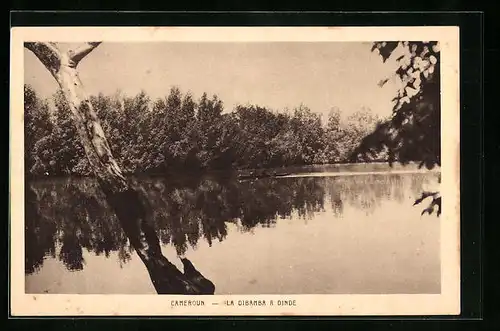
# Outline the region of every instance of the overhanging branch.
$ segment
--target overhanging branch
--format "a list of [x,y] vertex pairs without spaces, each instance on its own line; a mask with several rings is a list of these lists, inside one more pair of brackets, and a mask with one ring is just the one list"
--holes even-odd
[[69,60],[69,65],[72,67],[76,67],[80,61],[94,49],[102,43],[100,42],[89,42],[73,50],[69,50],[68,52]]

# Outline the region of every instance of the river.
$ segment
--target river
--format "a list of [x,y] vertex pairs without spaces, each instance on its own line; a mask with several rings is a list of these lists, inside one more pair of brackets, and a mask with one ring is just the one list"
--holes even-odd
[[[413,167],[389,167],[384,164],[292,168],[290,176],[241,181],[233,177],[213,176],[174,180],[160,177],[137,176],[133,181],[146,195],[152,208],[154,223],[165,256],[182,270],[182,264],[176,255],[187,256],[201,273],[215,284],[215,294],[387,294],[440,293],[440,219],[435,215],[420,215],[425,206],[412,205],[423,189],[438,186],[438,172],[421,171]],[[25,241],[25,288],[27,293],[102,294],[156,294],[147,270],[131,247],[117,219],[107,205],[95,181],[90,178],[58,178],[27,182]]]

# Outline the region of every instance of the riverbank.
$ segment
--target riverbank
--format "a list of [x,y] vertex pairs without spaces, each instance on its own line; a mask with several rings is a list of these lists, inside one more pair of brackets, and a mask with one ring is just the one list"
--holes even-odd
[[[274,173],[287,175],[282,177],[290,177],[341,176],[364,174],[393,173],[392,174],[440,172],[441,168],[437,166],[431,170],[427,170],[425,167],[419,168],[417,163],[412,163],[405,165],[396,163],[391,166],[386,162],[372,162],[370,163],[347,163],[325,164],[303,165],[287,166],[276,168],[227,169],[221,170],[189,171],[165,172],[156,172],[126,173],[126,177],[134,177],[138,178],[149,177],[160,177],[169,179],[173,181],[201,178],[205,177],[224,178],[237,178],[240,176],[249,176],[253,173],[259,173],[264,172],[271,175],[269,177]],[[69,174],[71,175],[43,176],[26,176],[26,181],[36,181],[63,178],[92,178],[94,175],[89,175]]]

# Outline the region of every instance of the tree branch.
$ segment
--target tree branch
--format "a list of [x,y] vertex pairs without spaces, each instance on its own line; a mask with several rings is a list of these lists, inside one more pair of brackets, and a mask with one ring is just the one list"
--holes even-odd
[[87,55],[94,49],[102,43],[100,42],[87,42],[87,43],[73,50],[69,50],[68,53],[69,59],[69,63],[70,67],[75,68],[82,59]]
[[46,67],[54,73],[58,71],[60,67],[61,63],[61,53],[56,44],[52,42],[25,42],[24,47],[34,53],[44,65]]

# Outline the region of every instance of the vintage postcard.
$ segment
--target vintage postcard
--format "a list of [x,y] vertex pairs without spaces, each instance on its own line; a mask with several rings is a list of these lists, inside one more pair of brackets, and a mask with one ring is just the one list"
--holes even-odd
[[460,313],[459,70],[459,27],[412,27],[16,27],[11,29],[10,156],[10,275],[11,311],[13,316],[142,315],[146,316],[287,315],[455,315]]

